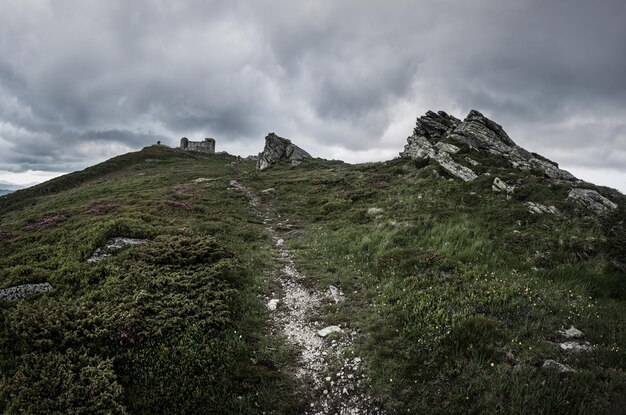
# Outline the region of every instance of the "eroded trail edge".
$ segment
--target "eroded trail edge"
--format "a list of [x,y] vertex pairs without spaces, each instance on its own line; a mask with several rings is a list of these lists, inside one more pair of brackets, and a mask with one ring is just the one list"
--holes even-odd
[[[336,292],[315,292],[307,289],[303,283],[306,278],[297,268],[294,262],[292,252],[285,247],[285,239],[290,236],[288,231],[279,231],[274,224],[281,225],[279,229],[289,229],[289,219],[282,218],[255,193],[234,180],[229,183],[229,189],[244,194],[253,211],[261,220],[276,245],[280,267],[278,271],[272,272],[271,277],[280,290],[267,300],[274,329],[280,332],[301,351],[299,362],[293,369],[296,380],[305,388],[309,388],[303,396],[312,394],[312,400],[306,414],[381,414],[373,400],[365,391],[366,380],[363,368],[363,359],[356,355],[353,346],[358,333],[350,328],[333,326],[325,327],[319,321],[320,307],[327,296],[339,301]],[[329,336],[327,332],[339,332]]]

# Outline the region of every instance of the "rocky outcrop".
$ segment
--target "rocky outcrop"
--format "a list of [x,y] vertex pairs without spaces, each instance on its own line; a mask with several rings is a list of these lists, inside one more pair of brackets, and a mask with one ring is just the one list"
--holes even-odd
[[569,193],[566,200],[581,205],[595,213],[600,214],[604,213],[608,210],[612,210],[618,208],[617,204],[602,196],[597,191],[588,189],[574,188]]
[[273,133],[266,135],[264,151],[259,154],[256,169],[260,171],[264,170],[282,159],[289,159],[293,165],[297,165],[303,160],[311,157],[311,155],[299,147],[291,143],[292,142],[288,139],[280,137]]
[[[446,171],[467,181],[473,180],[470,169],[455,162],[449,155],[459,151],[459,147],[449,142],[454,141],[466,145],[473,151],[502,155],[515,168],[526,170],[536,169],[541,171],[547,178],[565,180],[575,180],[575,177],[566,171],[559,169],[558,165],[527,151],[516,145],[500,125],[484,116],[476,110],[471,110],[466,118],[462,121],[442,111],[436,113],[429,111],[417,120],[413,135],[408,138],[408,143],[400,156],[411,158],[428,158],[437,160]],[[468,163],[475,166],[476,162],[465,159]],[[453,172],[460,172],[459,176]],[[444,153],[448,156],[439,156]]]
[[53,289],[52,284],[45,282],[47,283],[31,284],[26,284],[12,287],[4,289],[0,289],[0,302],[11,302],[16,301],[33,294],[49,291]]

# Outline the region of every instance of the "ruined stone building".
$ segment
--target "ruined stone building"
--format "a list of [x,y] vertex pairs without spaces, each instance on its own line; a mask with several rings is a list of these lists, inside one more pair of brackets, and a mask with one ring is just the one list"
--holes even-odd
[[215,140],[212,138],[207,138],[203,141],[190,141],[187,137],[182,137],[180,143],[180,148],[184,150],[196,151],[201,152],[213,154],[215,153]]

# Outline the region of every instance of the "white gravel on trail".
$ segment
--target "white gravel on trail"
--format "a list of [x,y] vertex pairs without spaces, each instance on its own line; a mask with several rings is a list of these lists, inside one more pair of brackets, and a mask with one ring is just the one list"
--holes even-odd
[[[282,332],[290,342],[298,346],[301,351],[300,361],[294,371],[296,378],[313,386],[313,399],[306,414],[312,415],[331,414],[383,414],[365,392],[365,379],[361,358],[353,354],[353,338],[357,337],[358,333],[345,328],[339,339],[331,340],[322,338],[317,334],[323,327],[312,322],[318,318],[319,309],[326,294],[310,291],[301,282],[307,278],[299,272],[294,262],[292,252],[284,246],[289,233],[279,233],[272,224],[280,219],[286,224],[289,220],[281,218],[253,192],[233,179],[229,184],[230,189],[244,194],[248,200],[253,211],[262,221],[267,231],[272,237],[279,254],[277,260],[281,262],[281,269],[270,276],[281,288],[281,292],[273,294],[272,299],[279,299],[277,306],[271,313],[273,326]],[[346,352],[352,352],[351,357],[345,357]],[[328,373],[332,367],[334,373]]]

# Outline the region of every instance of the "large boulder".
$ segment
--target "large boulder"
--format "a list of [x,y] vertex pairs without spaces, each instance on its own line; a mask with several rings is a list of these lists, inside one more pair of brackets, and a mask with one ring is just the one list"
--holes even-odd
[[[576,180],[569,172],[560,169],[556,163],[551,162],[516,145],[513,141],[499,124],[487,118],[477,110],[471,110],[466,118],[462,121],[441,111],[436,113],[429,111],[417,120],[413,135],[409,138],[404,150],[400,155],[404,157],[437,159],[438,154],[442,153],[453,154],[457,152],[458,147],[450,143],[455,141],[468,146],[473,151],[501,155],[515,168],[528,171],[532,169],[540,170],[547,177],[552,179],[569,180]],[[456,163],[450,164],[451,158],[442,156],[443,163],[438,160],[445,170],[459,171],[466,181],[473,180],[468,172],[469,168]],[[434,152],[429,149],[434,147]]]
[[277,162],[282,159],[289,159],[295,165],[300,163],[304,159],[311,158],[311,155],[299,147],[295,145],[288,139],[280,137],[273,133],[269,133],[265,138],[265,146],[263,151],[259,154],[256,168],[260,171],[266,169]]
[[574,188],[569,193],[566,200],[581,205],[597,214],[601,214],[609,210],[617,209],[617,205],[594,190],[588,189]]

